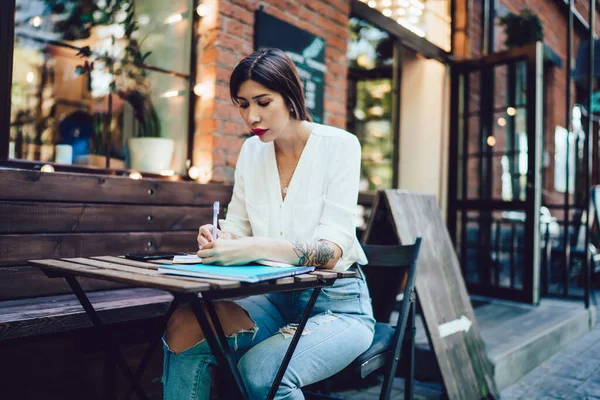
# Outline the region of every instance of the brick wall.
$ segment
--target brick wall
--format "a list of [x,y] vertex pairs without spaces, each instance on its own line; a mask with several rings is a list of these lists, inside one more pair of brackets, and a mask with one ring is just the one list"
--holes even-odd
[[303,0],[203,0],[208,14],[201,20],[198,59],[199,66],[197,79],[203,92],[196,106],[196,127],[194,145],[194,163],[211,176],[213,182],[232,183],[235,166],[247,129],[236,107],[232,105],[228,89],[229,77],[237,62],[253,51],[254,12],[261,6],[266,13],[323,38],[326,42],[326,64],[324,112],[324,123],[344,128],[346,123],[346,106],[347,68],[346,49],[348,37],[347,27],[350,10],[350,0]]

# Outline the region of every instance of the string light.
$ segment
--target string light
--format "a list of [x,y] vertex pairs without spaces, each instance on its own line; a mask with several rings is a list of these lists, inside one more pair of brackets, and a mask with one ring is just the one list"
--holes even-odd
[[200,176],[200,172],[199,168],[195,166],[191,166],[188,170],[188,177],[189,175],[190,179],[195,180],[199,178]]
[[51,173],[56,171],[55,170],[53,166],[49,164],[44,164],[40,169],[41,172]]
[[170,91],[164,92],[161,96],[161,97],[166,98],[170,98],[179,96],[180,92],[177,90],[172,90]]
[[203,87],[201,83],[199,83],[195,85],[193,90],[197,97],[198,96],[202,96],[203,92]]
[[165,19],[165,24],[170,24],[178,22],[182,20],[183,18],[182,14],[174,14]]
[[132,171],[131,173],[130,171],[129,178],[136,180],[139,180],[143,178],[140,172],[136,171]]
[[487,142],[488,146],[493,147],[496,145],[496,138],[493,136],[488,136],[487,138]]
[[516,109],[513,107],[508,107],[506,111],[506,112],[509,116],[513,116],[516,115]]
[[37,28],[41,26],[43,22],[42,18],[39,16],[34,16],[30,21],[30,23],[32,26]]
[[196,10],[198,15],[201,17],[205,17],[207,14],[207,8],[205,4],[201,3],[202,4],[199,4]]

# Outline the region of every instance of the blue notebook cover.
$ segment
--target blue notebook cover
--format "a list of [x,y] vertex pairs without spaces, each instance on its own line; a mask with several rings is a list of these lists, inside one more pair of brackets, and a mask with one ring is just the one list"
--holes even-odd
[[266,266],[249,264],[250,265],[222,266],[199,264],[176,264],[172,265],[161,265],[158,270],[160,273],[205,278],[231,280],[253,283],[268,280],[308,273],[314,271],[315,267],[311,266],[303,266],[284,268],[275,268]]

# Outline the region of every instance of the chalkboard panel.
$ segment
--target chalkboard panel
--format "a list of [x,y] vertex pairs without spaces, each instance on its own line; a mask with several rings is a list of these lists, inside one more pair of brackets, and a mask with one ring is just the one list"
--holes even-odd
[[315,123],[322,123],[324,110],[323,105],[325,83],[324,79],[326,70],[325,61],[325,40],[308,32],[276,18],[258,9],[255,20],[255,50],[269,47],[278,48],[286,52],[296,66],[304,87],[307,108]]

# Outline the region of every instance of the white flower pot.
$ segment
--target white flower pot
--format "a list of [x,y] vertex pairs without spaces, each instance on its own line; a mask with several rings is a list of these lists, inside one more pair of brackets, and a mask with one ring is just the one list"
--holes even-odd
[[129,148],[131,169],[155,173],[159,173],[171,169],[171,164],[174,151],[174,147],[175,143],[173,139],[148,137],[142,137],[140,138],[132,138],[128,139],[128,144]]

